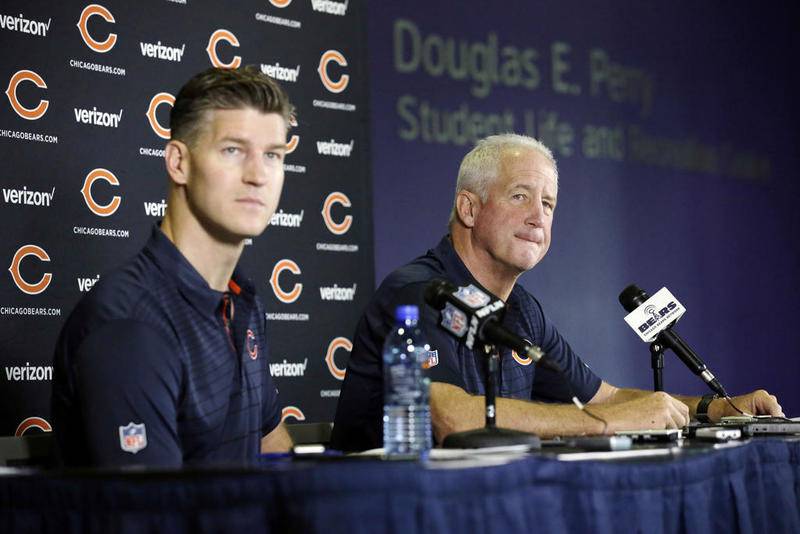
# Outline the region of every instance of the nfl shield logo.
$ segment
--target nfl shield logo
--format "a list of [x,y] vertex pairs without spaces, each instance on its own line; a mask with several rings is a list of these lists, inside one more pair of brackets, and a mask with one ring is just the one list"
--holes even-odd
[[464,287],[460,287],[454,296],[470,307],[476,309],[483,307],[491,301],[490,297],[472,284]]
[[468,331],[467,318],[465,313],[446,302],[445,308],[442,310],[441,319],[441,325],[446,329],[458,337],[462,337]]
[[131,422],[126,426],[119,426],[120,447],[123,451],[135,454],[147,446],[147,440],[145,426],[144,424],[136,424]]

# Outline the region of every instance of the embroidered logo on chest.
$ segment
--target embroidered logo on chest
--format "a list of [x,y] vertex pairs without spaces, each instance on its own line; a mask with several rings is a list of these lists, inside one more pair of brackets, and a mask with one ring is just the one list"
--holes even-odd
[[[529,357],[522,357],[514,350],[512,350],[511,354],[514,360],[519,364],[523,366],[528,366],[534,361]],[[533,343],[526,338],[522,338],[529,344],[532,345]]]
[[119,430],[120,446],[123,451],[135,454],[147,446],[147,441],[145,425],[143,424],[137,424],[130,422],[127,426],[118,426]]
[[249,355],[252,360],[256,360],[258,357],[258,346],[254,332],[250,329],[247,330],[246,344],[246,348]]

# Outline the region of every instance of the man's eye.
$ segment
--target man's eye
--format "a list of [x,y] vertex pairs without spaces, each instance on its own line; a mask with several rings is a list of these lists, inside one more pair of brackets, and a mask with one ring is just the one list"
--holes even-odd
[[525,194],[521,193],[517,193],[512,196],[513,199],[518,200],[524,200],[528,197]]
[[225,147],[223,150],[224,153],[229,154],[235,154],[240,152],[240,151],[239,147]]
[[274,159],[279,160],[282,158],[282,154],[278,152],[268,152],[266,153],[265,154],[265,158],[270,160]]

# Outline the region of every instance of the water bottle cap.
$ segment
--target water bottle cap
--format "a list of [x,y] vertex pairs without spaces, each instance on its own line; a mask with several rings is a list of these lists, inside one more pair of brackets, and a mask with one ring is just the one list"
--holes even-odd
[[408,320],[417,321],[419,318],[419,311],[418,306],[414,305],[403,305],[397,307],[395,313],[395,317],[397,321],[404,322]]

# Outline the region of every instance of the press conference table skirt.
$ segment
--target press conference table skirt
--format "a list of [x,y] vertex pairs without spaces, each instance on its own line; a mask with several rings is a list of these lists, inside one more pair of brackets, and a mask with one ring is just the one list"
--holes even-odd
[[261,532],[392,532],[403,533],[430,532],[478,533],[483,532],[628,532],[663,533],[800,532],[800,441],[761,439],[736,447],[697,454],[679,455],[667,461],[607,462],[566,462],[535,455],[500,466],[435,470],[414,462],[381,462],[377,460],[266,462],[260,468],[189,471],[3,473],[0,477],[0,532],[93,532],[118,534],[132,532],[235,532],[242,534]]

